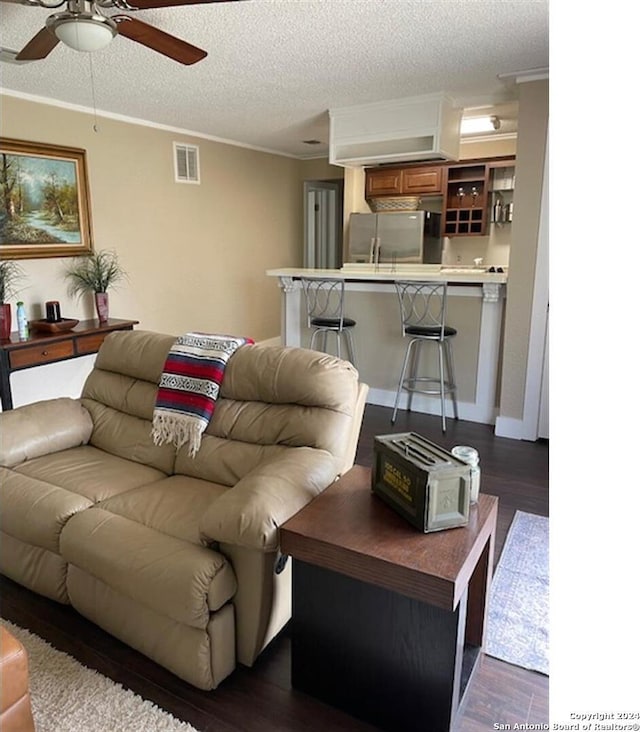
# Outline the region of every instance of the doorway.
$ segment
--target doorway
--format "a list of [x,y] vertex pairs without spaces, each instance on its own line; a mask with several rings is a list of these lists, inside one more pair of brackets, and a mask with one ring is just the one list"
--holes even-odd
[[343,180],[317,180],[304,182],[304,244],[303,267],[315,269],[339,269],[342,265],[343,233],[343,200],[344,184]]

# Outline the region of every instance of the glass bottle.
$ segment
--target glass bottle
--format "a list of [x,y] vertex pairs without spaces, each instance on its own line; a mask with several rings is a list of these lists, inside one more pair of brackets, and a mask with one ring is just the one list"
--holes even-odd
[[20,340],[27,340],[29,337],[29,333],[27,317],[24,304],[21,300],[17,304],[17,310],[16,310],[18,329],[18,335]]
[[471,476],[470,499],[471,503],[475,503],[478,501],[480,485],[480,478],[479,455],[478,451],[474,448],[469,446],[456,446],[450,451],[454,456],[471,466]]

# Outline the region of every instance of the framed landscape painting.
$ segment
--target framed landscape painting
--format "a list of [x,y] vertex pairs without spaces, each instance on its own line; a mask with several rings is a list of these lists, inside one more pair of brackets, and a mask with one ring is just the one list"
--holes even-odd
[[93,248],[91,228],[88,182],[84,150],[9,139],[0,137],[0,258],[9,259],[76,256],[91,252]]

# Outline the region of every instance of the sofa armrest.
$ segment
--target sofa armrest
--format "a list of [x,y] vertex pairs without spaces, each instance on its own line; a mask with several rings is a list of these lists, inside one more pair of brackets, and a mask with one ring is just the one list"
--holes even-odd
[[37,402],[0,413],[0,432],[2,436],[0,443],[0,465],[9,468],[27,460],[85,444],[89,441],[93,428],[93,423],[89,413],[78,400],[67,398],[58,398]]
[[278,528],[335,480],[339,471],[335,458],[328,452],[310,448],[295,448],[274,460],[259,466],[212,504],[202,517],[200,523],[200,533],[205,541],[222,542],[267,552],[277,550],[279,543]]

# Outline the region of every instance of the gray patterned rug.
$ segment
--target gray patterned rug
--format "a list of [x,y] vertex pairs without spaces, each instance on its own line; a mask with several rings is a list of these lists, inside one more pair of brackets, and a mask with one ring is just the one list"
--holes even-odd
[[517,511],[509,531],[492,583],[489,606],[487,635],[484,651],[489,655],[518,666],[548,675],[549,574],[548,570],[549,558],[549,522],[547,517]]

